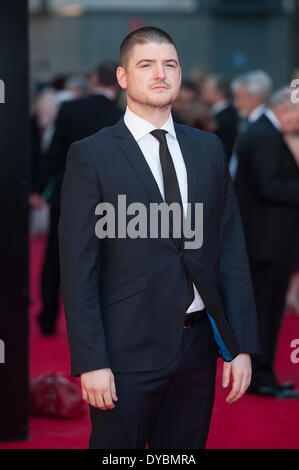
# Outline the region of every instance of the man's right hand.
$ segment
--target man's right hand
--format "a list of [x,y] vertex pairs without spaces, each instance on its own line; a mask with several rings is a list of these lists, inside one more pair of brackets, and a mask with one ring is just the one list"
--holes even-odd
[[115,385],[114,376],[110,368],[101,369],[92,371],[81,374],[81,380],[82,396],[84,401],[92,406],[97,407],[103,410],[111,409],[115,408],[113,401],[118,401],[118,398],[116,394],[116,389]]
[[29,203],[32,208],[38,210],[42,208],[46,203],[42,195],[38,193],[32,193],[29,197]]

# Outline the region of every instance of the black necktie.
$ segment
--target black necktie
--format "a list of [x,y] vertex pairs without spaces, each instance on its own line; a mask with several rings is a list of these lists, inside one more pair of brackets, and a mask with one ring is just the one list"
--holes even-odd
[[[164,198],[166,203],[170,204],[174,202],[178,202],[181,206],[182,222],[184,218],[183,206],[179,186],[175,169],[171,155],[168,148],[166,137],[167,131],[160,129],[154,129],[151,133],[159,142],[159,154],[163,178],[164,192]],[[194,293],[193,284],[188,272],[187,270],[187,295],[186,310],[190,306],[194,299]]]

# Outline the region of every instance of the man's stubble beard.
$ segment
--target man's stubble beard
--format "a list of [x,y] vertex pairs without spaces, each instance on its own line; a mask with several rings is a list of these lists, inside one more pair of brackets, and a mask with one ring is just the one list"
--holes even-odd
[[[149,108],[157,109],[158,108],[164,109],[170,107],[175,100],[177,96],[171,96],[166,102],[162,103],[160,103],[156,101],[151,99],[151,97],[147,95],[139,96],[135,96],[130,94],[127,89],[127,98],[129,97],[130,100],[134,103],[138,105],[145,106]],[[177,94],[178,96],[178,91]]]

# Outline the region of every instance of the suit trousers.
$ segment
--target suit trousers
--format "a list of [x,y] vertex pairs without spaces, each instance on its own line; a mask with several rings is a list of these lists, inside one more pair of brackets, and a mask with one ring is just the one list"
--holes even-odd
[[258,317],[258,324],[262,350],[262,354],[258,356],[252,357],[252,379],[251,384],[254,386],[277,386],[277,381],[273,368],[276,348],[281,322],[283,316],[285,300],[292,263],[291,259],[278,262],[269,262],[252,258],[250,261],[253,285]]
[[199,323],[189,328],[184,328],[180,346],[175,356],[167,366],[157,371],[125,373],[114,373],[118,401],[114,402],[115,408],[111,410],[103,410],[89,405],[92,428],[89,443],[89,449],[145,449],[147,443],[149,449],[196,449],[205,447],[209,429],[215,393],[215,382],[218,352],[218,347],[214,339],[212,328],[208,318],[204,317]]

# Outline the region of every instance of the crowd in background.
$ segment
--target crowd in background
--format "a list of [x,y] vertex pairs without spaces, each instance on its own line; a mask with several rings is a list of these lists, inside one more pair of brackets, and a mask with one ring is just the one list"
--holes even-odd
[[[264,353],[262,358],[255,359],[252,392],[267,392],[267,387],[279,387],[273,369],[277,340],[283,312],[285,308],[299,316],[299,209],[299,104],[294,104],[291,98],[292,90],[288,85],[278,90],[274,90],[271,78],[264,70],[250,71],[231,80],[221,74],[211,74],[195,70],[191,77],[183,80],[179,95],[173,104],[172,115],[175,122],[217,134],[222,142],[241,212],[250,263],[259,321],[259,325]],[[116,78],[117,64],[112,61],[102,62],[90,75],[72,74],[56,77],[38,94],[33,105],[32,122],[32,192],[29,201],[33,211],[38,212],[47,204],[50,208],[47,252],[45,258],[41,284],[43,307],[38,319],[43,335],[54,335],[58,311],[59,275],[59,261],[57,231],[59,215],[59,198],[68,148],[72,142],[88,136],[106,126],[112,125],[120,119],[126,108],[125,93],[119,88]],[[281,398],[292,398],[292,384],[281,385]],[[298,70],[290,80],[298,77]]]

